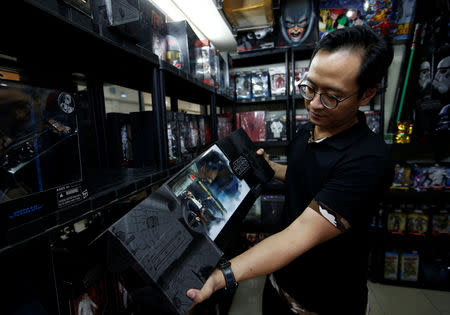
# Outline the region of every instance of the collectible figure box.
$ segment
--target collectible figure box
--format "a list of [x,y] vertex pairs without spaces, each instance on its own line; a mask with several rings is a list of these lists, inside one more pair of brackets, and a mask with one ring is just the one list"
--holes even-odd
[[252,96],[254,98],[269,98],[270,96],[269,83],[269,79],[268,72],[266,71],[254,71],[251,76]]
[[401,257],[400,268],[400,280],[407,281],[414,281],[414,282],[418,281],[419,267],[419,255],[416,251],[412,253],[402,253]]
[[236,72],[235,75],[236,92],[236,96],[238,100],[245,99],[250,99],[253,97],[252,94],[251,73],[242,72]]
[[237,45],[237,51],[242,52],[254,50],[274,48],[275,45],[274,42],[273,26],[264,28],[253,30],[238,32],[236,37]]
[[397,280],[398,276],[399,256],[400,255],[396,252],[385,252],[384,278],[386,279],[393,280]]
[[88,194],[82,187],[82,173],[79,142],[77,110],[77,95],[60,91],[29,86],[7,81],[0,81],[0,203],[4,220],[8,230],[43,217],[62,208],[73,204],[84,199]]
[[219,114],[217,115],[218,123],[218,138],[221,139],[225,137],[231,133],[233,128],[232,123],[232,114]]
[[198,157],[141,203],[110,227],[104,237],[108,238],[109,258],[109,269],[119,275],[127,291],[131,293],[140,291],[157,292],[157,299],[153,293],[145,296],[149,309],[159,306],[169,312],[185,313],[192,302],[186,295],[187,289],[201,287],[222,256],[222,248],[228,241],[236,225],[242,221],[261,191],[263,183],[271,179],[274,173],[263,157],[256,154],[256,148],[241,128],[215,144]]
[[286,68],[284,67],[271,67],[273,68],[269,68],[270,84],[271,90],[271,94],[272,96],[281,95],[285,95],[286,91]]
[[166,49],[166,61],[167,61],[179,69],[189,74],[194,73],[195,47],[195,43],[198,39],[198,38],[187,21],[181,21],[177,22],[172,22],[167,24]]
[[265,115],[265,111],[255,111],[253,112],[244,112],[239,114],[240,127],[245,130],[248,135],[252,141],[257,142],[262,142],[266,141],[266,128]]
[[133,151],[131,133],[130,115],[123,113],[107,113],[108,137],[108,148],[110,156],[110,162],[112,167],[133,167]]
[[175,112],[168,111],[166,112],[167,122],[167,126],[168,148],[169,163],[172,164],[176,163],[180,160],[179,143],[179,129],[176,114]]
[[287,141],[286,124],[286,111],[266,111],[265,117],[266,121],[266,141]]
[[207,85],[214,86],[217,79],[216,74],[218,66],[218,60],[215,48],[212,43],[208,40],[197,40],[195,43],[195,48],[194,52],[195,60],[194,71],[193,75],[197,78],[202,81]]

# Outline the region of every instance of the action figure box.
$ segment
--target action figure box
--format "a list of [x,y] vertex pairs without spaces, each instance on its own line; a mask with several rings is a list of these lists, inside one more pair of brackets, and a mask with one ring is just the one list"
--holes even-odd
[[217,115],[218,125],[218,138],[221,139],[225,137],[230,134],[233,130],[232,121],[232,114],[230,113],[228,114],[219,114]]
[[446,236],[450,235],[450,214],[448,210],[444,209],[442,209],[437,213],[433,214],[432,219],[432,235],[435,236]]
[[[305,79],[309,69],[308,67],[303,67],[299,68],[296,68],[295,71],[294,80],[291,80],[290,91],[292,94],[295,86],[295,94],[298,95],[300,94],[300,85],[304,79]],[[290,71],[289,71],[290,73],[292,72]]]
[[414,212],[407,215],[407,226],[408,234],[413,235],[420,236],[424,236],[427,234],[428,228],[429,216],[425,214],[422,210],[414,210]]
[[399,253],[398,252],[388,251],[389,252],[385,252],[384,274],[384,279],[393,280],[397,280],[398,278],[399,255]]
[[318,10],[317,1],[311,0],[280,0],[280,12],[276,26],[276,47],[310,47],[312,48],[319,38],[319,34],[317,24],[318,23],[317,14]]
[[139,112],[130,112],[131,130],[133,142],[133,147],[134,167],[139,168],[150,168],[157,169],[157,151],[154,149],[157,147],[156,142],[156,132],[155,128],[156,124],[156,119],[155,112],[151,111],[143,111]]
[[405,234],[406,226],[406,219],[407,215],[400,209],[394,209],[393,211],[388,214],[387,221],[387,231],[391,234],[401,234],[401,235]]
[[270,83],[271,93],[272,96],[283,95],[287,94],[286,93],[286,67],[282,66],[278,67],[273,67],[269,68]]
[[[78,95],[71,93],[21,84],[14,82],[0,80],[0,205],[3,217],[2,224],[9,231],[32,221],[36,222],[50,214],[81,201],[87,197],[87,191],[84,187],[81,161],[77,111]],[[54,223],[50,219],[38,227],[39,230],[49,228]],[[3,231],[0,237],[0,243],[5,242]]]
[[270,180],[275,174],[263,157],[256,154],[257,148],[241,128],[227,137],[220,140],[195,159],[142,202],[111,226],[102,237],[108,240],[108,270],[123,280],[123,285],[130,294],[134,295],[138,292],[146,292],[142,311],[148,312],[156,307],[164,308],[167,313],[185,314],[192,302],[186,295],[188,288],[201,288],[223,254],[222,251],[231,238],[262,190],[262,184]]
[[198,115],[191,115],[187,114],[186,116],[188,120],[189,126],[188,150],[191,152],[196,152],[197,150],[200,146],[199,139],[200,141],[199,132]]
[[195,59],[194,68],[194,77],[202,81],[206,84],[214,87],[217,79],[216,74],[218,66],[218,57],[214,45],[208,40],[198,40],[195,42],[194,55]]
[[240,126],[248,135],[252,141],[257,142],[262,142],[266,141],[266,128],[265,115],[265,111],[254,111],[252,112],[243,112],[239,114],[239,120]]
[[100,0],[95,2],[94,11],[95,21],[102,28],[101,35],[121,44],[133,46],[138,45],[152,51],[153,34],[160,34],[165,36],[165,15],[150,2],[145,0]]
[[419,255],[416,251],[412,253],[403,253],[401,254],[400,265],[400,280],[407,281],[412,281],[416,282],[418,281],[419,271]]
[[369,6],[365,10],[365,21],[367,25],[368,25],[378,33],[384,35],[394,35],[397,30],[398,0],[374,0],[376,1],[369,2]]
[[109,151],[110,163],[113,168],[129,167],[133,167],[133,151],[130,114],[120,113],[114,113],[112,112],[107,114],[108,150]]
[[253,71],[251,75],[251,79],[252,95],[253,98],[269,98],[270,96],[269,81],[269,75],[267,71]]
[[411,168],[406,166],[399,165],[395,165],[395,173],[394,177],[393,182],[390,188],[392,189],[407,190],[409,189],[410,184],[411,172]]
[[167,23],[166,50],[166,61],[181,70],[189,74],[194,73],[195,45],[198,38],[187,21],[175,22]]
[[252,86],[251,73],[245,72],[236,72],[235,74],[236,94],[236,98],[239,100],[246,99],[250,99],[253,97],[252,94]]
[[175,112],[168,111],[166,112],[167,128],[168,152],[169,165],[177,164],[180,160],[180,151],[179,149],[180,145],[179,141],[180,137],[179,135],[180,133],[177,118]]
[[375,111],[367,110],[369,111],[364,111],[364,113],[366,117],[366,122],[368,126],[371,131],[377,134],[380,134],[381,130],[381,120],[380,111]]
[[415,14],[416,4],[416,0],[398,0],[397,29],[394,35],[393,40],[405,40],[409,39],[412,30],[411,30],[413,23]]
[[287,139],[286,121],[287,119],[286,115],[286,111],[266,111],[265,115],[266,125],[266,141],[286,141]]
[[235,38],[237,42],[237,50],[239,53],[249,51],[257,50],[274,48],[275,44],[274,37],[274,31],[273,27],[266,27],[266,28],[237,32]]
[[186,114],[182,112],[177,112],[176,115],[179,128],[180,153],[183,160],[184,159],[189,156],[189,150],[188,152],[189,144],[189,139],[190,135],[189,128],[189,122],[187,118],[186,119]]
[[343,2],[334,0],[319,0],[319,20],[318,25],[320,38],[321,38],[328,33],[337,29],[349,27],[356,25],[360,25],[365,24],[365,10],[363,5],[364,3],[358,0],[348,1]]
[[199,130],[200,143],[202,147],[204,147],[209,144],[211,140],[210,138],[210,134],[208,130],[208,128],[207,117],[203,116],[199,116],[198,118]]

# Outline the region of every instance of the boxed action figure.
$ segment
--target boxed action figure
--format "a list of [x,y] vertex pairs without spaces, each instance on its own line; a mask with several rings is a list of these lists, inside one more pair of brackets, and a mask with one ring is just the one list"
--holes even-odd
[[229,114],[219,114],[217,115],[218,125],[218,139],[221,139],[225,137],[230,134],[233,130],[232,121],[232,115],[231,113]]
[[[81,201],[87,197],[87,193],[82,184],[83,177],[81,164],[77,110],[79,99],[78,95],[57,90],[47,89],[12,82],[0,80],[0,206],[5,217],[4,225],[8,230],[32,222],[58,210]],[[42,224],[39,231],[50,227]],[[51,224],[51,220],[47,220],[45,224]],[[1,237],[0,243],[5,240]]]
[[272,96],[281,95],[285,95],[286,91],[286,67],[282,66],[278,67],[273,67],[269,68],[270,84],[271,90],[271,94]]
[[252,112],[244,112],[239,114],[239,118],[240,126],[249,136],[252,141],[257,142],[262,142],[266,141],[266,134],[265,115],[265,111],[254,111]]
[[141,292],[142,298],[141,310],[149,312],[157,307],[166,312],[185,314],[192,302],[186,295],[187,288],[201,288],[221,257],[223,248],[229,241],[235,227],[244,219],[248,211],[262,190],[262,185],[273,177],[274,173],[263,157],[256,154],[256,148],[242,129],[219,141],[199,156],[137,206],[111,226],[98,242],[105,238],[108,242],[108,270],[118,277],[129,294],[136,296]]
[[388,215],[387,229],[389,233],[394,234],[405,234],[406,226],[406,214],[402,211],[403,210],[398,208],[391,211]]
[[393,182],[391,186],[391,189],[396,189],[405,190],[409,189],[410,182],[411,168],[406,166],[399,165],[395,165],[395,174]]
[[267,27],[265,28],[238,32],[236,36],[237,46],[237,50],[239,53],[242,52],[254,50],[274,48],[274,44],[273,27]]
[[110,162],[112,167],[133,167],[133,149],[131,129],[131,124],[130,115],[123,113],[111,113],[113,112],[107,114],[108,135],[109,145],[108,147],[110,155]]
[[266,141],[287,141],[286,124],[286,111],[266,111],[265,115],[266,125]]
[[194,55],[195,57],[194,76],[206,84],[210,86],[215,86],[216,79],[216,74],[218,66],[218,59],[214,45],[208,40],[196,40],[195,45]]
[[189,157],[189,150],[188,152],[189,144],[189,140],[190,134],[189,127],[189,123],[185,113],[181,112],[177,112],[176,114],[177,116],[177,120],[179,128],[180,153],[182,158],[183,159],[187,157]]
[[187,115],[187,117],[189,121],[189,133],[188,150],[191,152],[195,152],[199,147],[199,128],[198,124],[197,115]]
[[380,134],[381,123],[379,122],[381,121],[380,112],[378,111],[364,111],[364,113],[366,117],[366,122],[369,128],[373,132],[377,134]]
[[189,74],[194,73],[195,47],[195,43],[198,39],[198,38],[187,21],[180,21],[178,22],[172,22],[167,24],[167,30],[166,43],[167,47],[166,54],[166,61],[167,61],[179,69]]
[[398,252],[389,251],[385,253],[384,276],[384,279],[393,280],[397,280],[398,276],[399,255]]
[[437,236],[441,236],[450,235],[450,214],[448,210],[444,209],[439,211],[439,213],[435,213],[432,217],[432,235]]
[[179,143],[180,136],[179,135],[179,129],[176,114],[175,112],[168,111],[166,112],[167,126],[168,149],[169,164],[175,164],[180,160]]
[[236,97],[238,100],[245,99],[250,99],[253,97],[252,94],[251,73],[243,72],[237,72],[235,73],[236,93]]
[[409,213],[407,217],[407,226],[408,234],[413,235],[421,236],[425,236],[428,230],[429,215],[424,214],[422,210],[416,209],[413,213]]
[[270,97],[268,72],[266,71],[254,71],[251,75],[252,98],[268,98]]
[[402,253],[401,255],[400,268],[400,280],[407,281],[413,281],[417,282],[418,280],[419,268],[419,255],[416,251],[411,253]]
[[320,0],[319,5],[320,12],[319,15],[319,28],[320,38],[321,38],[328,33],[337,29],[365,24],[365,12],[362,1],[345,1],[345,3],[340,3],[339,1],[327,0]]

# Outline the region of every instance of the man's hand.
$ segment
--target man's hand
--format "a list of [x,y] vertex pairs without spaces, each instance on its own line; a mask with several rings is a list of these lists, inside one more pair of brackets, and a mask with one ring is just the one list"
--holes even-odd
[[262,155],[267,162],[274,171],[275,173],[274,178],[283,181],[285,181],[287,167],[286,165],[282,165],[269,160],[269,159],[267,155],[264,150],[265,149],[260,148],[255,152],[259,155]]
[[203,286],[200,290],[196,289],[189,289],[186,294],[190,298],[193,300],[193,304],[190,306],[189,310],[191,310],[195,305],[204,301],[209,298],[213,293],[221,288],[223,288],[225,284],[223,276],[220,270],[215,269],[209,277]]

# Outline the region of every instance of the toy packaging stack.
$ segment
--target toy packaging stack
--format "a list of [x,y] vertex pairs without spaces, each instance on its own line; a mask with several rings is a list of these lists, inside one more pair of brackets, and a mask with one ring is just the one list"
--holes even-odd
[[243,112],[239,114],[239,119],[240,127],[244,129],[244,130],[253,142],[262,142],[266,141],[266,134],[265,111],[255,111],[251,112]]
[[432,235],[435,236],[450,236],[450,212],[446,209],[442,209],[437,213],[433,214],[432,219]]
[[411,253],[402,253],[401,257],[400,266],[400,280],[405,281],[412,281],[417,282],[418,280],[419,268],[419,255],[416,251]]
[[397,280],[398,276],[399,255],[399,253],[398,252],[390,251],[386,251],[385,254],[384,275],[384,279],[393,280]]
[[273,67],[269,68],[270,83],[271,93],[272,96],[283,95],[285,95],[286,91],[286,67],[282,66],[278,67]]

